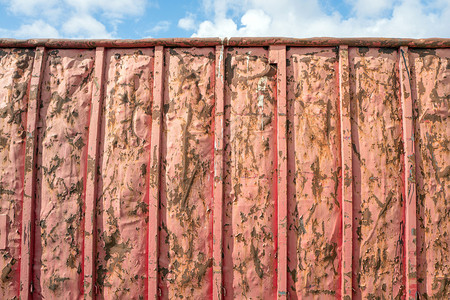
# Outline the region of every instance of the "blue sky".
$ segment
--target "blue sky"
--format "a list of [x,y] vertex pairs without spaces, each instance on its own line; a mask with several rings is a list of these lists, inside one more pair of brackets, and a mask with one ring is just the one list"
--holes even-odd
[[450,37],[450,0],[227,0],[186,0],[182,1],[142,0],[0,0],[0,38],[123,38],[136,39],[143,38],[182,37],[281,36],[302,38],[319,36],[352,37],[402,37],[409,38]]

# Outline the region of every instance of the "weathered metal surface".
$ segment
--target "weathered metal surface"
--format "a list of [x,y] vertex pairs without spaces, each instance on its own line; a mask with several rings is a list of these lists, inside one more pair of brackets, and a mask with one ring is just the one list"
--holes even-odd
[[148,290],[147,294],[149,299],[156,299],[160,293],[158,285],[159,269],[158,271],[159,227],[160,187],[161,153],[161,137],[162,121],[163,99],[164,53],[164,48],[160,46],[155,47],[154,68],[153,100],[152,111],[151,140],[150,173],[149,171],[149,217],[148,258]]
[[405,228],[404,232],[405,246],[404,256],[405,266],[405,286],[407,299],[414,298],[417,293],[417,241],[416,237],[417,233],[417,221],[416,217],[417,205],[416,201],[417,193],[416,194],[415,155],[414,124],[413,109],[413,98],[411,90],[411,81],[409,60],[405,59],[408,55],[408,47],[400,47],[399,52],[399,65],[400,87],[402,106],[403,139],[404,153],[404,167],[403,186],[405,213]]
[[224,206],[224,257],[223,276],[226,299],[237,298],[247,298],[262,299],[266,297],[275,297],[276,289],[276,234],[277,226],[276,209],[277,205],[276,172],[277,161],[276,144],[276,68],[269,63],[268,51],[261,48],[228,48],[225,55],[225,78],[226,82],[225,97],[225,116],[226,120],[225,135]]
[[87,161],[85,181],[85,202],[84,209],[85,213],[84,234],[84,247],[83,251],[84,257],[84,267],[83,272],[84,279],[83,288],[84,298],[90,298],[96,293],[95,272],[97,253],[96,249],[97,239],[97,212],[98,182],[99,172],[97,172],[97,168],[99,161],[100,136],[102,108],[104,91],[103,84],[104,77],[105,48],[101,47],[96,49],[92,93],[92,97],[90,110],[89,131],[87,155]]
[[84,182],[86,163],[86,152],[92,84],[92,76],[94,61],[94,52],[90,50],[50,50],[46,58],[42,86],[38,127],[37,182],[35,214],[36,222],[34,254],[33,281],[35,297],[50,298],[65,297],[76,298],[82,296],[83,262]]
[[450,50],[410,49],[411,74],[413,85],[412,89],[416,99],[414,110],[415,116],[416,173],[417,187],[417,272],[418,292],[422,298],[443,299],[448,298],[450,294],[450,202],[450,126],[449,122],[450,102]]
[[100,294],[106,299],[119,298],[135,298],[144,297],[146,282],[146,262],[148,226],[148,180],[150,148],[153,64],[153,49],[108,49],[105,54],[106,67],[104,91],[103,119],[100,167],[99,189],[97,212],[97,251],[96,280]]
[[224,130],[225,118],[224,114],[225,78],[225,67],[224,46],[216,46],[215,52],[215,66],[216,70],[215,85],[214,125],[214,174],[213,197],[214,197],[213,214],[213,284],[212,299],[223,299],[223,276],[222,272],[223,260],[223,204],[224,195],[223,191],[224,185]]
[[289,181],[289,253],[289,292],[299,298],[310,297],[317,297],[321,299],[334,298],[340,295],[340,239],[341,235],[340,198],[341,181],[340,176],[340,150],[338,74],[338,53],[336,48],[292,48],[288,53],[288,73],[289,129]]
[[286,57],[286,46],[282,45],[269,46],[269,61],[276,66],[277,73],[276,74],[276,92],[277,104],[276,109],[277,153],[277,183],[276,187],[277,195],[277,235],[276,251],[277,257],[277,295],[278,299],[286,299],[288,296],[287,287],[288,249],[288,199],[287,190],[288,186],[287,182],[288,168],[287,135],[287,89],[286,66],[287,62]]
[[227,39],[177,39],[128,41],[0,40],[0,140],[0,298],[165,299],[185,298],[376,299],[449,299],[449,256],[449,151],[450,43],[448,39],[410,40],[380,39],[261,39],[235,38]]
[[5,241],[5,245],[0,250],[0,269],[1,273],[0,284],[0,299],[11,299],[17,296],[19,288],[19,278],[20,256],[22,207],[24,168],[25,142],[26,128],[26,115],[28,100],[28,88],[33,65],[34,53],[33,49],[0,49],[0,170],[0,214],[5,216],[6,224],[1,233],[1,239]]
[[404,232],[402,182],[402,157],[403,149],[402,140],[401,103],[399,98],[398,53],[394,48],[361,48],[349,48],[350,70],[351,82],[350,82],[352,126],[353,168],[353,274],[353,287],[356,297],[369,298],[385,297],[390,298],[400,298],[405,291],[403,273]]
[[352,156],[351,119],[351,100],[350,93],[349,54],[347,45],[339,45],[339,84],[340,112],[341,166],[341,202],[340,200],[341,209],[342,247],[341,248],[342,253],[340,274],[341,278],[341,295],[343,299],[351,299],[353,292],[352,286],[353,276],[352,277],[353,257],[352,249],[353,241],[353,233],[352,229],[353,219],[353,188],[352,179],[353,171]]
[[235,47],[239,46],[254,47],[258,47],[278,45],[287,46],[311,47],[348,45],[349,46],[382,47],[394,47],[407,46],[411,48],[446,48],[450,47],[450,39],[442,38],[416,39],[382,38],[335,38],[331,37],[311,38],[297,39],[299,38],[267,37],[254,38],[242,37],[233,37],[229,38],[172,38],[154,39],[128,40],[124,39],[120,40],[68,40],[60,39],[31,39],[27,40],[5,39],[0,39],[0,47],[27,47],[66,48],[88,48],[105,47],[112,48],[153,47],[157,46],[172,47],[212,47],[220,45]]
[[26,299],[32,296],[32,290],[33,258],[34,250],[35,214],[36,190],[37,182],[36,178],[37,168],[37,129],[40,101],[40,95],[44,66],[44,62],[46,50],[42,46],[35,49],[35,55],[30,82],[29,99],[28,99],[26,132],[25,153],[24,188],[22,200],[22,220],[20,270],[20,287],[19,296]]
[[161,151],[162,167],[161,174],[159,270],[162,296],[172,299],[186,297],[196,299],[206,298],[212,294],[212,214],[213,197],[212,193],[213,175],[214,126],[213,126],[215,59],[214,48],[194,49],[190,48],[172,49],[165,50],[165,80],[163,128]]

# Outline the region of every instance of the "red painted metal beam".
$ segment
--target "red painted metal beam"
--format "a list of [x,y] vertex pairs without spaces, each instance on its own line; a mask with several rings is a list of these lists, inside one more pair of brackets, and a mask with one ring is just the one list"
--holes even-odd
[[277,231],[278,235],[277,239],[278,243],[277,248],[277,297],[280,299],[286,299],[287,297],[287,220],[287,166],[288,159],[287,155],[287,114],[286,91],[286,46],[271,46],[269,52],[270,62],[277,64],[277,124],[277,184],[277,214],[278,226]]
[[164,48],[160,46],[155,47],[154,70],[153,102],[152,115],[151,145],[150,164],[149,197],[149,218],[148,263],[148,299],[158,299],[158,249],[159,241],[158,237],[160,182],[160,155],[162,120],[163,88],[164,72]]
[[406,290],[406,299],[417,299],[417,256],[416,231],[417,227],[416,220],[416,204],[417,200],[416,196],[415,161],[414,128],[413,105],[413,101],[411,89],[411,78],[409,62],[408,47],[400,47],[399,53],[400,90],[401,94],[404,148],[404,178],[405,224],[405,234]]
[[20,299],[31,299],[32,295],[32,278],[33,256],[34,242],[35,214],[34,210],[36,195],[36,174],[37,168],[36,164],[37,150],[37,125],[39,117],[40,93],[41,83],[46,51],[44,47],[38,47],[35,53],[35,57],[32,72],[29,93],[29,97],[27,115],[27,134],[26,139],[24,185],[21,243],[20,278]]
[[224,133],[224,89],[225,71],[224,46],[216,46],[216,51],[215,66],[216,70],[215,83],[215,117],[214,122],[215,126],[214,133],[215,137],[214,154],[214,179],[213,194],[214,198],[213,209],[213,299],[223,299],[222,268],[223,244],[223,167],[224,159],[223,155],[224,149],[223,137]]
[[0,39],[0,47],[35,47],[58,48],[94,48],[98,47],[119,48],[150,47],[158,46],[173,47],[202,47],[222,45],[248,47],[253,46],[257,47],[274,45],[310,47],[347,45],[351,47],[395,47],[406,46],[412,48],[446,48],[450,47],[450,39],[442,38],[417,39],[377,38],[337,38],[327,37],[300,39],[294,38],[272,37],[249,38],[241,37],[233,38],[179,38],[157,39],[125,40],[80,40],[58,39],[31,39],[27,40],[5,39]]
[[84,247],[84,299],[95,299],[96,289],[95,267],[96,253],[96,202],[98,191],[98,174],[97,170],[99,161],[99,146],[100,140],[101,116],[103,97],[104,67],[104,62],[105,48],[101,47],[96,49],[94,82],[93,86],[91,108],[89,128],[88,148],[86,178],[85,214]]
[[353,214],[352,199],[353,195],[352,188],[352,150],[351,127],[350,94],[349,63],[348,46],[342,44],[339,48],[339,84],[340,106],[341,147],[342,173],[342,180],[341,184],[342,188],[341,200],[342,218],[342,250],[341,273],[341,291],[342,299],[352,299],[352,293],[352,222]]

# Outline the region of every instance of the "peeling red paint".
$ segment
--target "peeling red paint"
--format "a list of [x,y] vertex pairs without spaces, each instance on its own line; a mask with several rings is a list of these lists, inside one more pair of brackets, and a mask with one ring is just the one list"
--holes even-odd
[[288,66],[289,134],[289,166],[290,182],[288,195],[289,203],[289,292],[301,298],[315,296],[324,299],[339,296],[339,278],[341,249],[340,184],[340,147],[338,81],[338,54],[335,48],[292,48],[288,53]]
[[450,294],[450,282],[449,278],[450,270],[450,215],[450,151],[449,147],[450,137],[449,114],[450,110],[450,49],[436,50],[418,49],[411,51],[410,56],[413,87],[413,93],[417,99],[414,106],[415,118],[416,171],[417,187],[417,256],[418,260],[417,273],[418,291],[421,297],[440,299],[447,298]]
[[447,299],[450,294],[449,281],[449,149],[450,41],[446,39],[352,39],[216,38],[212,39],[175,39],[126,41],[0,40],[0,299],[60,298],[113,299],[235,298],[344,299]]
[[260,48],[228,48],[225,54],[225,118],[227,122],[225,129],[225,136],[224,203],[225,207],[224,218],[224,285],[226,292],[225,298],[248,298],[261,299],[275,295],[276,289],[275,255],[276,227],[276,154],[276,69],[269,63],[268,51]]
[[101,298],[109,299],[126,297],[135,298],[144,297],[146,281],[146,262],[148,222],[148,179],[149,167],[151,126],[153,49],[108,49],[105,54],[106,70],[104,88],[104,98],[100,152],[99,181],[97,209],[97,247],[96,282]]
[[38,298],[52,298],[65,296],[76,299],[81,296],[83,258],[82,254],[83,236],[83,205],[84,199],[83,182],[87,150],[88,123],[92,85],[92,74],[94,61],[93,50],[50,50],[46,58],[40,98],[41,102],[38,126],[38,147],[37,162],[39,166],[37,173],[35,245],[33,275],[34,295]]
[[1,237],[5,242],[5,247],[0,250],[0,269],[1,273],[0,284],[0,299],[11,299],[17,296],[19,287],[19,277],[22,211],[21,206],[23,194],[23,189],[26,124],[26,115],[28,100],[28,89],[35,52],[31,49],[0,49],[0,151],[0,214],[6,215],[6,228],[2,229],[2,234],[7,234],[7,237]]
[[180,298],[204,299],[212,294],[212,202],[214,129],[213,125],[214,93],[214,48],[194,49],[190,48],[172,49],[165,50],[165,64],[166,68],[164,102],[163,106],[164,114],[163,120],[161,157],[162,161],[161,180],[159,260],[160,286],[163,298],[175,299]]
[[355,297],[372,298],[385,296],[389,298],[400,298],[405,290],[403,282],[403,262],[404,232],[402,186],[402,155],[401,104],[399,96],[398,52],[391,48],[349,48],[350,66],[350,82],[352,126],[353,170],[353,285]]

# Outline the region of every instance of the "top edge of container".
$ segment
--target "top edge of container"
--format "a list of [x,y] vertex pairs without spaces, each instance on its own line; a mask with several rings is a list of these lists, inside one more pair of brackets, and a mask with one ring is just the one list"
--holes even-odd
[[354,47],[398,47],[405,46],[413,48],[450,48],[450,38],[405,39],[403,38],[334,38],[330,37],[310,38],[301,39],[297,38],[271,37],[232,37],[230,38],[177,38],[143,39],[134,40],[126,39],[90,39],[77,40],[71,39],[30,39],[26,40],[8,39],[0,39],[0,47],[34,48],[35,47],[58,48],[81,48],[86,49],[99,47],[114,48],[138,48],[159,46],[170,47],[207,47],[224,45],[232,47],[265,46],[280,45],[306,47],[329,47],[343,45]]

